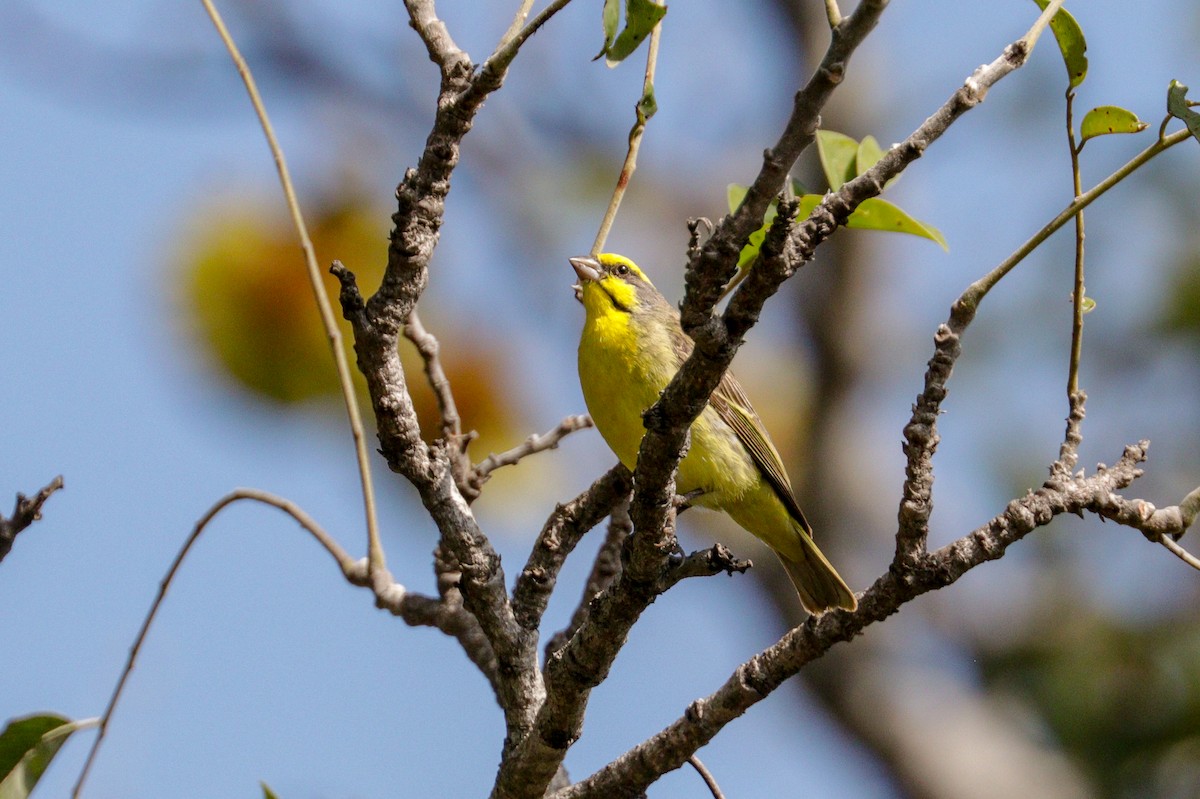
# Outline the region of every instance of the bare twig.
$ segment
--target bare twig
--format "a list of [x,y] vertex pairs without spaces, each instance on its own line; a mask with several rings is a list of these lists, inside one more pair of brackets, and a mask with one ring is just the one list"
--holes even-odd
[[1168,537],[1163,537],[1158,542],[1194,569],[1200,570],[1200,560],[1187,551],[1176,542]]
[[661,589],[663,593],[680,580],[696,577],[708,577],[723,573],[732,576],[735,572],[741,574],[753,567],[753,561],[735,558],[730,550],[723,544],[717,543],[713,547],[693,552],[672,565],[661,579]]
[[718,784],[711,773],[697,756],[693,754],[687,761],[699,774],[709,789],[714,799],[724,799],[724,796],[720,789]]
[[405,337],[413,343],[424,361],[428,382],[435,395],[441,418],[441,433],[443,438],[452,442],[461,437],[462,433],[461,422],[454,399],[450,384],[440,360],[440,346],[438,340],[423,327],[416,308],[410,311],[403,329]]
[[[1114,494],[1096,508],[1096,512],[1104,517],[1141,531],[1146,538],[1152,542],[1161,543],[1179,557],[1183,557],[1176,549],[1167,545],[1167,541],[1174,543],[1192,526],[1200,509],[1200,487],[1188,494],[1180,504],[1159,509],[1149,502],[1141,499],[1127,499]],[[1144,449],[1149,443],[1143,441],[1138,445]]]
[[588,616],[592,600],[609,587],[621,570],[621,553],[624,542],[633,529],[632,521],[629,517],[629,497],[627,496],[613,507],[605,539],[598,550],[579,602],[567,626],[550,637],[544,649],[544,662],[549,662],[552,655],[566,643],[582,625]]
[[462,599],[457,587],[457,574],[447,582],[444,562],[435,557],[438,568],[439,599],[428,597],[409,591],[394,581],[387,571],[368,577],[365,560],[356,562],[353,572],[347,576],[350,583],[370,588],[376,597],[376,606],[398,617],[411,626],[423,626],[432,627],[457,640],[466,654],[489,682],[499,702],[501,689],[497,658],[477,619],[463,607]]
[[523,629],[536,632],[563,563],[584,535],[625,500],[632,488],[631,475],[625,467],[618,464],[597,480],[585,491],[569,503],[558,506],[543,527],[514,588],[513,597],[514,614]]
[[825,0],[825,6],[826,16],[831,29],[836,29],[843,19],[838,5],[837,0]]
[[[509,33],[516,24],[516,18],[510,29],[502,38],[497,48],[480,69],[480,79],[472,90],[472,94],[487,93],[497,88],[504,77],[507,68],[525,42],[559,11],[565,7],[571,0],[554,0],[526,25],[510,37]],[[472,106],[476,97],[470,97]]]
[[533,4],[533,0],[522,0],[520,5],[509,27],[501,38],[498,45],[497,49],[504,49],[520,33],[527,19]]
[[1066,206],[1062,211],[989,273],[972,284],[959,301],[973,312],[985,296],[1002,278],[1051,235],[1073,219],[1075,215],[1122,181],[1147,162],[1171,147],[1191,138],[1191,132],[1185,129],[1157,140],[1117,170]]
[[360,570],[353,558],[303,510],[290,501],[272,494],[254,489],[237,489],[219,500],[198,521],[172,563],[160,585],[158,593],[147,614],[131,648],[130,653],[99,723],[98,733],[88,754],[72,793],[76,798],[80,795],[114,712],[150,628],[177,573],[189,551],[216,515],[227,506],[241,500],[257,501],[278,508],[290,516],[316,539],[338,564],[346,578],[353,583]]
[[623,163],[609,204],[603,217],[590,252],[593,257],[602,251],[620,205],[636,167],[637,156],[648,118],[642,103],[655,95],[653,85],[662,27],[661,21],[652,29],[649,39],[642,94],[635,108],[636,120],[629,134],[627,153]]
[[[1085,225],[1084,212],[1081,207],[1074,216],[1075,228],[1075,242],[1074,275],[1072,297],[1072,332],[1067,383],[1067,393],[1069,405],[1068,426],[1060,452],[1059,460],[1067,472],[1073,471],[1078,461],[1078,448],[1082,441],[1081,424],[1074,422],[1077,408],[1081,423],[1084,402],[1084,396],[1079,386],[1079,375],[1081,362],[1085,292]],[[1082,145],[1077,143],[1073,122],[1074,86],[1069,86],[1066,92],[1065,112],[1068,144],[1072,174],[1073,197],[1077,200],[1082,193],[1082,187],[1079,157]]]
[[[1076,214],[1151,159],[1171,147],[1190,138],[1190,131],[1183,130],[1156,141],[1108,177],[1078,197],[999,265],[967,287],[952,307],[950,317],[935,335],[936,350],[925,377],[925,387],[914,406],[912,419],[905,429],[905,452],[908,459],[897,541],[896,562],[922,554],[932,505],[932,456],[939,440],[936,430],[937,417],[946,392],[945,386],[961,349],[959,336],[973,320],[983,300],[995,285],[1051,235],[1074,218]],[[1067,430],[1060,456],[1069,456],[1078,445],[1086,395],[1081,390],[1072,397]]]
[[276,137],[252,74],[211,0],[201,0],[242,79],[273,156],[287,205],[304,254],[310,284],[334,361],[354,443],[360,479],[368,541],[368,558],[372,569],[385,569],[385,557],[379,536],[369,458],[361,417],[340,331],[325,289],[316,254],[300,209],[283,152]]
[[469,64],[469,58],[454,42],[444,24],[437,16],[433,0],[405,0],[405,6],[409,14],[410,24],[425,44],[431,60],[440,67],[444,75],[454,70],[464,63]]
[[440,345],[437,339],[424,328],[415,306],[410,312],[403,329],[404,334],[415,346],[424,361],[427,380],[437,400],[441,422],[440,435],[446,443],[447,454],[450,459],[455,479],[460,491],[466,494],[471,476],[471,463],[466,450],[475,436],[474,432],[463,435],[461,419],[453,395],[451,386],[440,359]]
[[[476,497],[484,484],[495,470],[507,466],[514,465],[527,456],[558,447],[563,438],[576,431],[592,427],[593,423],[590,416],[583,414],[568,416],[554,428],[542,434],[532,434],[520,445],[498,454],[491,454],[472,469],[468,481]],[[475,498],[468,493],[469,498]]]
[[52,493],[64,487],[63,479],[60,474],[31,498],[21,493],[17,494],[12,516],[7,519],[0,513],[0,562],[4,559],[10,551],[17,535],[41,518],[41,509]]

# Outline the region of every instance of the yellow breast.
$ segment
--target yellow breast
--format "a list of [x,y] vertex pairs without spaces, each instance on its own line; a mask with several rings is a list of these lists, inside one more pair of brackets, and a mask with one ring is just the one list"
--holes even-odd
[[[588,312],[579,349],[579,374],[585,402],[599,432],[621,462],[631,470],[635,468],[640,443],[645,431],[642,415],[657,399],[676,371],[676,358],[668,333],[642,329],[630,314],[612,310],[602,297],[590,297],[585,289],[584,302]],[[683,495],[700,488],[707,492],[697,499],[697,504],[717,508],[738,499],[761,480],[758,471],[730,428],[708,407],[693,425],[691,445],[677,475],[677,491]]]

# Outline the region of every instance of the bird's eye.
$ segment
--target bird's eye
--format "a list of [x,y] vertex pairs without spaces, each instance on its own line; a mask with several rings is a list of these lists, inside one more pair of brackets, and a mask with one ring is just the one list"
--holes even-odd
[[628,275],[630,271],[628,266],[624,264],[620,264],[616,267],[615,272],[616,274],[623,277]]

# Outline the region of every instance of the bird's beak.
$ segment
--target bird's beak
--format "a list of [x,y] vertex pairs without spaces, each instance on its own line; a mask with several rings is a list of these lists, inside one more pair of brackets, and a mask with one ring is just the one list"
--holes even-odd
[[582,287],[584,283],[598,280],[602,274],[600,263],[594,258],[587,256],[579,256],[568,259],[580,281],[572,286],[577,299],[582,300]]

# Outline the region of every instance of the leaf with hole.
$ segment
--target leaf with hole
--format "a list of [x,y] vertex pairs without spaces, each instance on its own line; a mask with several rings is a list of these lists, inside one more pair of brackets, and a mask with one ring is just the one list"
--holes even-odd
[[607,0],[604,9],[605,45],[600,54],[606,57],[606,63],[611,69],[634,52],[641,43],[661,21],[667,12],[667,7],[651,0],[627,0],[625,11],[625,26],[610,44],[608,37],[611,14],[610,6],[611,0]]
[[592,60],[597,60],[606,54],[617,36],[619,21],[619,0],[605,0],[602,11],[602,24],[604,40],[601,50]]

